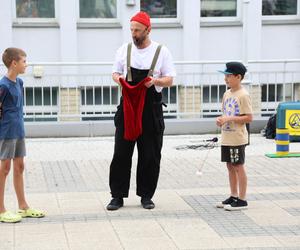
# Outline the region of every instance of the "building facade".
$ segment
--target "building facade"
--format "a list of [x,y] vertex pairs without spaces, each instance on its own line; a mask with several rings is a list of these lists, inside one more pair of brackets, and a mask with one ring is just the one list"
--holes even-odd
[[[0,15],[0,51],[12,46],[22,48],[27,52],[30,65],[25,80],[25,110],[28,120],[38,120],[38,115],[42,116],[41,120],[83,120],[111,118],[121,92],[110,79],[111,65],[116,51],[121,44],[131,41],[129,20],[137,11],[144,10],[150,14],[152,25],[151,38],[167,46],[170,50],[176,63],[178,76],[175,80],[175,87],[164,90],[164,98],[169,105],[166,113],[171,117],[209,117],[219,114],[221,97],[225,89],[222,76],[216,73],[216,69],[223,69],[225,62],[231,60],[243,61],[247,65],[250,73],[245,82],[248,86],[254,103],[255,112],[260,115],[273,113],[279,101],[298,100],[300,95],[300,0],[160,0],[156,1],[144,0],[1,0]],[[2,65],[0,71],[1,75],[5,71]]]

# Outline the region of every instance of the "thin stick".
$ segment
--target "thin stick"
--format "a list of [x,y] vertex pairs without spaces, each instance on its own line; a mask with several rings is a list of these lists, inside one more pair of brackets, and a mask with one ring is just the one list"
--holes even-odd
[[[204,160],[203,160],[201,165],[196,172],[197,177],[198,176],[202,176],[203,174],[203,169],[208,157],[209,153],[211,149],[216,147],[217,142],[211,141],[213,142],[211,142],[207,144],[208,148],[208,150],[205,156]],[[219,134],[220,130],[219,132],[219,127],[217,126],[216,135],[216,137],[217,139]]]
[[203,169],[209,154],[210,150],[215,147],[215,142],[211,142],[207,145],[208,147],[208,149],[206,154],[204,160],[203,160],[201,165],[196,172],[197,177],[198,176],[202,176],[203,174]]

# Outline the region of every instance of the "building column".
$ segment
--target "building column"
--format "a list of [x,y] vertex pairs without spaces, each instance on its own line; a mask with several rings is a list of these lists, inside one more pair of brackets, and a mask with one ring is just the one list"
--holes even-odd
[[57,1],[59,5],[59,12],[60,34],[60,53],[62,62],[67,61],[77,61],[78,57],[77,49],[77,22],[78,10],[76,0],[66,0],[62,1]]
[[[62,1],[58,1],[59,7],[60,39],[60,57],[62,62],[74,62],[78,61],[77,31],[77,22],[79,6],[79,1],[73,0],[64,0]],[[60,77],[60,109],[61,121],[80,121],[80,90],[78,87],[78,80],[76,77],[78,70],[77,66],[61,66],[60,70],[62,74],[68,77]],[[67,117],[67,115],[72,116],[74,117]]]
[[[180,4],[179,9],[182,9],[181,17],[182,17],[183,33],[182,40],[183,38],[182,59],[185,61],[199,61],[201,44],[200,43],[200,0],[190,0],[188,1],[182,1]],[[178,87],[179,107],[179,112],[196,113],[200,113],[201,109],[201,89],[199,83],[193,82],[189,82],[188,77],[182,79],[184,85]],[[180,73],[189,72],[195,72],[199,71],[199,65],[185,65],[180,67]],[[182,117],[184,118],[192,118],[197,116],[194,114],[190,115]]]
[[246,75],[245,83],[249,84],[249,93],[251,97],[252,101],[252,105],[254,116],[260,116],[261,110],[261,87],[258,82],[253,82],[251,78],[251,71],[260,71],[260,65],[248,64],[249,61],[254,60],[261,60],[261,52],[262,14],[262,0],[243,0],[243,33],[242,60],[244,64],[248,67],[249,75],[250,76]]
[[12,24],[13,20],[12,15],[12,5],[11,1],[6,1],[1,1],[0,14],[0,30],[1,38],[0,45],[0,49],[1,55],[5,49],[13,46],[12,43]]
[[123,40],[122,44],[127,42],[131,42],[132,41],[130,29],[130,20],[133,15],[140,11],[140,1],[138,0],[126,0],[122,1],[119,2],[122,2],[118,5],[122,11],[120,14],[120,21],[122,25],[122,32]]
[[200,1],[198,0],[191,0],[187,1],[183,1],[182,5],[183,9],[182,17],[183,25],[183,60],[188,61],[195,60],[199,60],[201,44],[200,43]]
[[261,59],[261,44],[262,22],[262,0],[243,0],[243,14],[242,12],[243,18],[243,48],[242,59],[245,64],[250,60],[257,60]]

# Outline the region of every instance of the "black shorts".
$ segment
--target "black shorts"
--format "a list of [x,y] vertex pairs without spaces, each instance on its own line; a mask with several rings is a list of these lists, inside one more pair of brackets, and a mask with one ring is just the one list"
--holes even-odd
[[232,146],[223,146],[222,144],[221,149],[221,161],[224,162],[235,164],[244,164],[245,160],[245,149],[246,145]]

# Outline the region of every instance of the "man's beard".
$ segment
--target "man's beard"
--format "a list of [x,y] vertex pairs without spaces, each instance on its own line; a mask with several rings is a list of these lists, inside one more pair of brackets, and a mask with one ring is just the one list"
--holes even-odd
[[133,38],[133,41],[136,46],[139,47],[142,45],[146,38],[146,36],[143,36],[139,38]]

